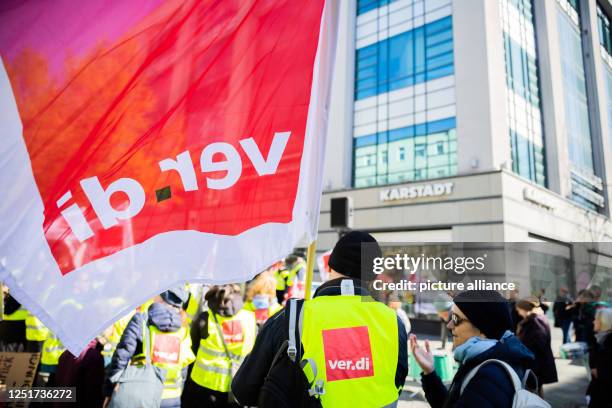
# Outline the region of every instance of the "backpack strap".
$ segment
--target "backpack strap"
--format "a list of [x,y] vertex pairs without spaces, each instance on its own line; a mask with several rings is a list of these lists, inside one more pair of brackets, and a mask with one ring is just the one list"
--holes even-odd
[[296,299],[289,299],[289,321],[288,346],[287,353],[290,359],[294,362],[296,361],[297,352],[297,348],[295,332],[296,324]]
[[531,378],[533,378],[535,385],[535,390],[538,390],[539,387],[538,380],[537,376],[535,374],[531,369],[527,369],[523,377],[521,384],[523,389],[527,389],[527,382],[531,376]]
[[462,383],[460,391],[460,395],[463,393],[465,389],[481,367],[489,363],[495,363],[502,366],[510,377],[512,383],[515,391],[515,393],[521,389],[522,389],[520,380],[514,369],[508,364],[506,362],[496,359],[490,359],[483,362],[471,370],[466,376]]
[[[293,298],[289,300],[289,339],[287,342],[287,353],[289,357],[294,363],[300,359],[301,359],[301,340],[303,324],[303,302],[299,307],[299,312],[297,311],[298,305],[298,299]],[[309,382],[311,387],[308,391],[310,396],[318,397],[324,393],[324,384],[322,380],[317,380],[316,378],[318,373],[316,364],[313,359],[307,359],[299,362],[299,366],[305,374]],[[306,368],[310,366],[310,376],[312,381],[306,373]],[[296,326],[297,328],[297,338],[296,335]]]
[[150,328],[148,325],[148,310],[142,313],[143,317],[142,332],[142,344],[143,352],[145,356],[146,366],[151,366],[151,357],[149,351],[151,346],[150,343]]
[[[297,309],[298,307],[297,299],[293,298],[289,300],[289,324],[288,343],[287,354],[294,363],[301,356],[300,350],[301,346],[301,341],[303,318],[303,305],[301,305],[299,312],[299,317]],[[296,338],[296,324],[298,328],[298,335]]]
[[212,311],[211,310],[212,316],[213,318],[223,346],[226,356],[231,362],[232,358],[232,357],[225,340],[223,330],[217,319],[216,314]]

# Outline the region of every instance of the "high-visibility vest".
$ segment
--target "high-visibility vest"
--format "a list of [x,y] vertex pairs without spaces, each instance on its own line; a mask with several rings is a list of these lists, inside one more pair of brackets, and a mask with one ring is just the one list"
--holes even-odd
[[290,271],[280,269],[275,271],[274,272],[274,276],[276,280],[277,283],[276,288],[277,291],[282,291],[286,290],[287,283],[287,279],[289,272]]
[[29,312],[25,320],[26,328],[26,339],[29,341],[45,341],[50,334],[49,329],[44,326],[42,322],[35,316],[30,313]]
[[[172,399],[181,397],[183,384],[182,370],[195,360],[195,356],[191,348],[191,337],[188,329],[184,326],[180,329],[174,332],[162,332],[154,326],[148,326],[150,333],[150,340],[149,351],[151,358],[151,363],[165,371],[164,386],[161,399]],[[132,357],[132,361],[141,363],[145,360],[144,353],[141,353]]]
[[54,334],[50,332],[48,338],[44,341],[43,346],[41,358],[41,363],[46,365],[53,366],[58,365],[59,359],[61,355],[65,350],[65,348],[58,338]]
[[319,296],[304,302],[303,313],[302,343],[304,351],[303,360],[311,363],[304,370],[309,382],[313,383],[323,406],[346,406],[383,407],[392,404],[398,400],[399,390],[394,383],[398,359],[398,324],[395,312],[382,303],[359,296],[343,296]]
[[148,311],[149,308],[154,302],[153,298],[151,298],[138,307],[136,308],[136,312],[144,312]]
[[28,312],[25,308],[21,307],[18,309],[10,314],[3,314],[3,320],[9,321],[13,321],[26,320],[27,317],[29,313]]
[[306,268],[306,266],[304,262],[299,261],[294,264],[294,265],[288,272],[287,282],[287,286],[293,286],[295,280],[296,280],[298,273],[301,269]]
[[281,305],[276,302],[276,298],[274,298],[275,303],[274,303],[266,309],[260,310],[255,308],[252,301],[249,301],[244,304],[243,308],[248,311],[255,313],[256,322],[260,325],[279,311],[283,309]]
[[111,326],[110,333],[107,337],[107,342],[104,347],[101,353],[104,356],[112,357],[120,340],[123,333],[129,322],[135,314],[136,310],[133,310],[126,315],[118,320]]
[[[243,309],[231,317],[223,317],[216,315],[222,334],[218,328],[210,310],[208,317],[208,335],[207,339],[201,339],[194,366],[191,375],[191,379],[200,386],[220,392],[229,392],[233,373],[231,369],[237,367],[251,350],[254,344],[256,332],[256,323],[254,313]],[[231,358],[228,358],[224,347],[222,337],[225,341]]]
[[202,285],[196,285],[190,284],[186,286],[188,286],[188,290],[190,294],[187,305],[186,310],[185,310],[190,324],[196,316],[199,309],[202,295]]

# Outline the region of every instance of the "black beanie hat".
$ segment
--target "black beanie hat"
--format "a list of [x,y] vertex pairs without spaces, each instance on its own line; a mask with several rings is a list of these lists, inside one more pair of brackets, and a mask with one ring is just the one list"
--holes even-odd
[[453,300],[454,304],[464,313],[468,320],[488,338],[498,340],[502,337],[506,330],[512,330],[512,322],[508,302],[500,293],[490,290],[475,290],[471,291],[464,291],[455,296]]
[[336,244],[330,256],[328,263],[329,267],[340,274],[357,279],[362,279],[368,281],[373,280],[375,276],[373,272],[373,268],[374,258],[383,256],[379,245],[375,238],[366,232],[360,231],[351,231],[340,239]]

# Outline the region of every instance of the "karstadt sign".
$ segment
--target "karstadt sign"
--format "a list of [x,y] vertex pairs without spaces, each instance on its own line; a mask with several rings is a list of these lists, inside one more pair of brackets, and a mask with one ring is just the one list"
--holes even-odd
[[454,182],[447,182],[445,183],[432,183],[416,185],[404,187],[400,187],[385,189],[379,191],[379,200],[382,202],[386,202],[400,200],[406,200],[430,197],[440,197],[452,194],[454,186]]

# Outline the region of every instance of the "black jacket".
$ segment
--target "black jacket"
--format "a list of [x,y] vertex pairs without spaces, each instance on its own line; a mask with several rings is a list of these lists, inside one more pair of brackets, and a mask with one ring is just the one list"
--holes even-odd
[[572,320],[572,310],[565,308],[573,303],[573,301],[569,295],[562,296],[560,294],[556,299],[553,306],[553,313],[556,327],[561,327],[561,322],[563,321]]
[[[242,405],[254,406],[258,405],[259,392],[277,351],[288,337],[287,328],[287,315],[283,309],[265,323],[257,338],[253,349],[243,363],[232,382],[232,391]],[[399,347],[398,360],[395,378],[395,386],[402,388],[408,371],[407,334],[404,325],[398,317],[398,329]],[[335,296],[340,295],[340,278],[325,283],[318,288],[313,296]],[[362,288],[360,280],[353,280],[356,294],[367,294],[366,290]]]
[[593,352],[594,356],[593,360],[595,365],[590,366],[597,369],[597,378],[593,378],[590,383],[587,392],[591,397],[590,408],[612,408],[612,400],[611,396],[612,388],[612,334],[608,334],[603,342],[597,342]]
[[[0,351],[13,352],[20,352],[25,351],[26,347],[25,326],[25,320],[2,320],[0,323]],[[9,294],[4,298],[4,314],[9,315],[17,311],[22,305]]]
[[548,321],[544,315],[531,314],[524,319],[519,325],[518,337],[525,346],[534,354],[535,360],[533,370],[537,378],[539,384],[546,384],[553,383],[558,381],[557,371],[553,354],[551,347],[551,336],[550,327]]
[[460,388],[466,375],[479,364],[488,359],[499,359],[511,365],[521,379],[526,369],[531,368],[534,358],[532,353],[520,342],[516,336],[511,336],[488,350],[470,359],[460,366],[448,391],[435,371],[427,375],[422,375],[422,385],[427,400],[432,408],[510,408],[514,397],[514,388],[510,378],[502,366],[490,363],[481,368],[466,388],[464,393],[460,395]]

